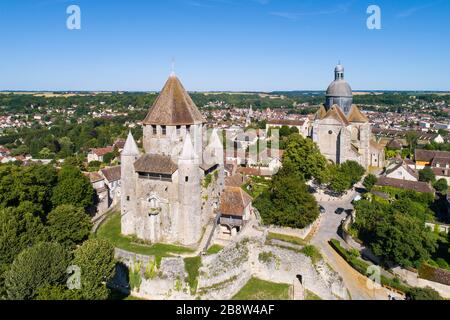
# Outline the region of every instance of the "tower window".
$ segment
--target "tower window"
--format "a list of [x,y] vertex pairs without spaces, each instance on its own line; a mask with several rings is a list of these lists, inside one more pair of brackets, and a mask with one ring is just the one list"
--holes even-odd
[[181,126],[176,126],[176,131],[178,136],[179,135],[181,131]]
[[156,135],[157,133],[157,126],[156,125],[152,125],[152,131],[153,135]]
[[130,196],[127,196],[127,201],[130,201]]
[[187,175],[185,178],[185,182],[189,182],[189,177]]
[[191,126],[189,125],[187,127],[186,125],[186,130],[189,134],[191,131]]
[[330,136],[331,134],[332,136],[333,132],[331,130],[328,132]]
[[162,130],[162,135],[166,135],[167,133],[167,127],[165,126],[161,126]]

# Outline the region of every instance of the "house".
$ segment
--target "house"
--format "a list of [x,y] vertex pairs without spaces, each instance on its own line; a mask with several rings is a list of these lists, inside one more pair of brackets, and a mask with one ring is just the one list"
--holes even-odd
[[420,170],[428,166],[441,168],[443,167],[445,168],[450,167],[450,152],[444,151],[425,150],[421,149],[416,149],[414,158],[416,166],[416,170]]
[[109,199],[108,190],[106,187],[104,179],[98,172],[93,172],[89,173],[84,173],[89,179],[96,193],[96,202],[95,200],[96,207],[96,211],[92,214],[96,217],[101,215],[106,212],[109,208]]
[[432,170],[436,177],[436,180],[445,179],[450,186],[450,168],[446,167],[434,167],[436,168],[432,168]]
[[387,167],[384,176],[388,178],[404,180],[413,181],[419,181],[419,175],[417,171],[409,167],[408,165],[404,160],[400,159],[396,159]]
[[297,120],[293,120],[277,119],[269,120],[266,125],[266,132],[267,132],[272,128],[280,128],[284,126],[286,126],[290,128],[295,127],[296,127],[301,135],[305,137],[309,136],[309,129],[311,124],[309,118],[303,118],[305,119]]
[[120,198],[120,191],[121,171],[121,167],[119,166],[116,166],[107,168],[101,170],[101,174],[104,178],[105,185],[107,188],[109,192],[109,196],[111,201],[110,206],[116,204]]
[[109,147],[101,148],[96,148],[90,149],[90,150],[88,154],[88,163],[95,161],[103,162],[104,160],[104,156],[109,153],[113,153],[114,151],[114,147],[112,146],[107,146]]
[[387,145],[387,149],[392,150],[402,150],[403,148],[403,146],[400,140],[396,139],[392,139]]
[[224,191],[221,196],[221,201],[219,209],[220,238],[234,238],[242,229],[249,220],[253,211],[252,204],[252,198],[244,191],[239,187],[225,187]]
[[402,189],[411,190],[418,192],[425,193],[430,193],[434,194],[436,192],[435,191],[429,184],[425,182],[411,181],[407,180],[395,179],[384,177],[382,177],[377,180],[376,186],[386,187],[390,187]]
[[232,176],[226,177],[225,180],[225,186],[228,187],[240,187],[248,182],[249,180],[247,177],[239,173]]

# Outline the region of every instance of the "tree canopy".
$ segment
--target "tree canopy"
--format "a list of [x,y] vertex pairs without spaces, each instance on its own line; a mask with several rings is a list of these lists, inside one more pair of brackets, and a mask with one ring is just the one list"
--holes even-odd
[[5,282],[7,293],[9,299],[18,300],[33,299],[39,289],[47,285],[51,285],[63,282],[66,276],[66,270],[69,264],[68,254],[65,250],[63,246],[55,243],[40,243],[24,250],[19,254],[12,264],[10,270],[7,272]]
[[262,194],[254,203],[255,207],[259,210],[264,223],[268,225],[273,225],[296,228],[304,228],[316,220],[319,215],[318,205],[314,197],[309,193],[309,189],[302,178],[292,174],[288,175],[280,174],[273,179],[270,189]]

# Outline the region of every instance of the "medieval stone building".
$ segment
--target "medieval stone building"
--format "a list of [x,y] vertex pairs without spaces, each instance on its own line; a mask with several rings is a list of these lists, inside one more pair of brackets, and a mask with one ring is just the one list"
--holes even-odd
[[223,147],[215,130],[206,140],[205,129],[205,120],[177,77],[172,74],[153,105],[143,123],[143,145],[144,153],[140,151],[130,132],[121,156],[121,227],[123,235],[133,235],[152,243],[169,243],[189,246],[197,244],[201,239],[205,226],[214,218],[214,211],[218,208],[221,194],[224,187]]
[[340,164],[353,159],[367,169],[371,167],[383,168],[384,164],[384,148],[377,143],[372,136],[371,125],[368,119],[353,102],[353,96],[351,86],[344,80],[344,69],[342,65],[338,65],[335,70],[335,79],[328,88],[326,95],[326,103],[321,107],[317,113],[313,124],[312,135],[313,141],[316,142],[323,155],[332,162],[336,164]]

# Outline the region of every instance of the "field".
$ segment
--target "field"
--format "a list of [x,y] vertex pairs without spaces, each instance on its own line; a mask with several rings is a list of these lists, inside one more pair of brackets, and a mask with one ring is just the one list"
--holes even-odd
[[233,300],[290,300],[290,290],[291,286],[286,284],[279,284],[261,280],[256,278],[252,278],[233,298]]
[[194,252],[191,249],[179,246],[163,244],[155,244],[151,245],[136,243],[133,238],[121,235],[120,230],[120,213],[114,213],[109,217],[107,221],[102,224],[97,233],[97,237],[108,240],[116,247],[131,252],[144,255],[163,257],[171,256],[173,255]]

